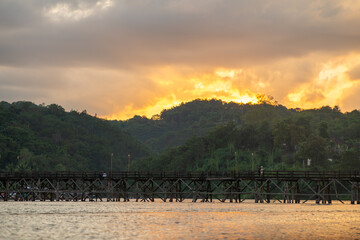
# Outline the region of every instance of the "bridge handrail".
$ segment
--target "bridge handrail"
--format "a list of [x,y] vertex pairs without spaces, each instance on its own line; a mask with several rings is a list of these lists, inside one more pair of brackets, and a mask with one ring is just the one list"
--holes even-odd
[[0,178],[4,179],[9,178],[53,178],[57,179],[66,178],[118,178],[131,178],[129,179],[138,178],[190,178],[196,179],[213,178],[265,178],[290,179],[294,178],[321,179],[335,178],[340,179],[360,178],[360,171],[349,171],[345,172],[339,171],[288,171],[282,170],[280,171],[265,171],[262,173],[255,171],[230,171],[224,172],[218,171],[196,172],[151,172],[129,171],[116,171],[112,172],[106,171],[97,171],[81,172],[69,171],[47,172],[0,172]]

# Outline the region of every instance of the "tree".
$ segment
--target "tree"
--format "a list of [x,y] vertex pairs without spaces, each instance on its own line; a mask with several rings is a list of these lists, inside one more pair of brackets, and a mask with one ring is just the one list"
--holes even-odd
[[341,165],[340,165],[342,170],[354,171],[355,170],[360,170],[360,151],[352,150],[348,150],[343,153],[341,159]]
[[299,162],[300,163],[307,160],[307,159],[311,159],[311,166],[316,169],[319,169],[327,167],[327,141],[323,138],[317,135],[313,134],[311,134],[307,139],[300,147],[296,154],[296,158]]
[[327,123],[323,121],[323,122],[320,123],[319,130],[319,136],[323,137],[324,138],[329,138],[328,129],[328,125]]
[[15,167],[15,171],[34,171],[38,170],[37,166],[34,161],[33,158],[33,153],[28,150],[28,149],[25,148],[20,151],[20,155],[18,157],[18,162],[16,166]]
[[297,124],[290,119],[289,119],[276,124],[275,126],[273,134],[274,134],[274,145],[289,152],[293,152],[297,149],[297,145],[301,142],[306,138],[306,131],[305,127]]

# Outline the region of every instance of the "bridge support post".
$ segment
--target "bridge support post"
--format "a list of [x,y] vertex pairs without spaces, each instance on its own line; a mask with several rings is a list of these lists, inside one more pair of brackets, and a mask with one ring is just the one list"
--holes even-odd
[[178,181],[178,186],[177,184],[178,190],[177,189],[178,193],[178,197],[180,203],[181,202],[183,201],[182,194],[182,182],[180,181]]
[[356,188],[355,183],[352,183],[351,190],[351,204],[354,204],[355,202],[355,190]]
[[328,204],[332,204],[331,190],[331,186],[330,182],[326,185],[328,185],[327,188],[327,196]]
[[296,190],[295,199],[295,203],[300,203],[300,188],[298,180],[296,183]]
[[266,202],[269,203],[270,203],[271,198],[270,193],[270,182],[268,179],[267,183],[266,194],[267,192]]
[[288,181],[285,181],[284,184],[284,202],[282,203],[286,203],[289,202],[289,190]]
[[239,181],[236,182],[236,187],[235,192],[236,190],[236,196],[235,194],[236,198],[236,202],[240,202],[239,203],[241,202],[241,197],[240,190]]
[[107,191],[107,195],[106,193],[107,199],[107,201],[110,201],[111,199],[110,193],[111,191],[111,181],[109,177],[108,182],[107,186],[108,184]]
[[261,183],[260,187],[259,191],[260,189],[259,197],[260,203],[264,203],[264,197],[263,192],[264,194],[264,187],[263,182],[261,179],[260,185]]
[[139,187],[139,183],[137,180],[136,185],[136,201],[137,203],[140,198],[140,196],[139,191],[140,191]]
[[57,180],[54,180],[53,185],[54,183],[54,191],[55,199],[53,200],[58,201],[59,201],[59,179],[55,179]]
[[258,195],[258,185],[256,180],[254,180],[254,193],[255,203],[258,203],[259,200]]
[[4,197],[4,201],[8,201],[9,195],[9,181],[5,181],[5,190]]
[[151,192],[150,201],[153,202],[154,202],[155,195],[154,194],[154,182],[153,181],[155,180],[152,180],[150,184]]
[[197,188],[196,183],[194,180],[193,194],[192,202],[196,202],[197,200]]
[[316,192],[317,193],[316,196],[316,204],[320,204],[320,190],[321,188],[320,183],[321,182],[317,181],[317,185]]
[[164,193],[163,200],[165,203],[167,200],[167,194],[168,190],[167,181],[165,181],[163,187],[164,185],[163,190],[164,188],[164,192],[163,195]]
[[169,189],[170,193],[169,194],[169,202],[173,202],[174,195],[173,191],[174,193],[174,188],[173,190],[174,186],[174,182],[173,181],[169,181],[169,186],[170,184]]
[[360,204],[360,184],[358,181],[357,184],[357,204]]
[[225,191],[226,190],[226,186],[225,181],[222,181],[222,200],[220,201],[225,202],[226,201],[227,195]]
[[211,181],[207,181],[207,190],[208,194],[207,198],[208,196],[208,201],[211,202],[213,201],[213,192],[211,184]]
[[322,200],[322,204],[326,204],[326,189],[327,191],[326,187],[324,190],[324,186],[326,186],[326,182],[323,181],[321,186],[322,192],[321,191]]

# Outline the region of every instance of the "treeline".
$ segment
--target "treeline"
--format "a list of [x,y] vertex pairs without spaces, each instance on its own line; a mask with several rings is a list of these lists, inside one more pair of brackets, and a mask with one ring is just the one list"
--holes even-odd
[[75,111],[67,112],[59,105],[53,104],[47,106],[41,105],[36,105],[30,102],[17,102],[12,104],[5,102],[0,102],[0,169],[4,171],[62,171],[69,170],[73,171],[98,170],[109,170],[111,158],[112,158],[114,170],[123,170],[127,168],[129,154],[133,160],[150,155],[150,150],[119,127],[101,119],[88,115],[86,111],[80,112]]
[[336,107],[325,107],[310,110],[292,109],[265,101],[255,105],[249,104],[226,103],[219,100],[196,100],[165,110],[151,118],[137,116],[126,121],[109,121],[91,116],[85,112],[71,111],[67,112],[59,105],[36,105],[30,102],[0,103],[0,170],[11,171],[109,171],[111,159],[114,171],[136,170],[151,171],[196,171],[255,170],[260,166],[270,169],[300,170],[305,169],[328,170],[352,170],[360,168],[360,112],[356,110],[349,113],[343,113]]
[[[153,119],[148,119],[144,117],[136,117],[123,123],[127,129],[141,140],[162,153],[132,163],[132,169],[141,170],[187,171],[192,170],[198,171],[217,170],[255,170],[261,165],[269,169],[289,169],[300,170],[304,169],[323,170],[351,170],[360,168],[360,112],[356,110],[345,114],[341,113],[338,107],[325,107],[310,110],[288,109],[282,106],[265,103],[254,105],[246,104],[226,103],[216,100],[196,100],[165,111]],[[165,151],[160,147],[165,146],[176,146]]]
[[227,103],[220,100],[202,100],[198,99],[191,102],[183,103],[179,106],[174,107],[170,109],[165,109],[158,115],[156,115],[149,119],[145,117],[137,116],[126,121],[118,121],[130,134],[147,145],[155,152],[160,153],[171,147],[178,146],[186,142],[189,138],[193,137],[204,136],[217,126],[224,124],[230,121],[239,126],[247,123],[260,124],[265,118],[270,123],[287,118],[291,116],[291,111],[280,105],[277,106],[269,104],[265,101],[260,104],[255,105],[249,104],[238,104],[233,102]]

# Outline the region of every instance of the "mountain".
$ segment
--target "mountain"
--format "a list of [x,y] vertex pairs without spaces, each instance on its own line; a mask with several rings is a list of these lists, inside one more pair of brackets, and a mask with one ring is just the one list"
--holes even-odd
[[163,110],[160,115],[156,115],[151,119],[144,117],[136,116],[126,121],[120,122],[121,126],[133,136],[151,148],[155,152],[160,153],[171,147],[179,146],[192,137],[204,136],[208,133],[215,127],[226,123],[231,122],[238,126],[250,123],[254,125],[260,125],[265,120],[270,124],[282,119],[289,118],[295,110],[290,110],[280,105],[273,105],[265,103],[255,105],[249,104],[238,104],[233,102],[227,103],[220,100],[197,100],[185,103],[179,106]]
[[84,111],[80,113],[76,111],[66,112],[61,106],[54,104],[48,106],[40,105],[36,105],[30,102],[16,102],[11,104],[6,102],[0,102],[0,169],[9,171],[32,170],[42,171],[69,170],[73,171],[94,170],[100,171],[109,170],[111,159],[112,159],[113,170],[127,170],[129,154],[132,161],[144,157],[149,156],[151,152],[145,145],[141,143],[117,126],[108,121],[90,116]]
[[225,103],[219,100],[196,100],[167,110],[163,110],[161,114],[150,119],[137,116],[120,124],[135,137],[160,154],[132,162],[132,169],[151,171],[171,171],[236,170],[245,169],[250,170],[259,165],[265,166],[269,169],[305,169],[309,158],[311,162],[308,168],[319,170],[331,169],[336,170],[352,170],[360,167],[360,112],[356,110],[349,113],[341,113],[338,107],[331,108],[327,106],[317,109],[304,110],[298,109],[288,109],[282,106],[263,103],[254,105],[248,104]]

